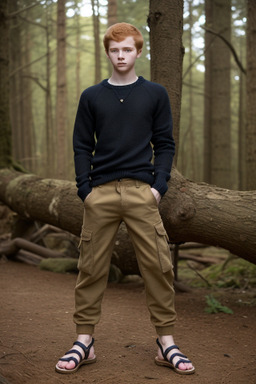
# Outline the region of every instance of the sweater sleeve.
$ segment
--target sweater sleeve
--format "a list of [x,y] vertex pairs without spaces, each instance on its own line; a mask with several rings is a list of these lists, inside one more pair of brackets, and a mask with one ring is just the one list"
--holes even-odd
[[90,108],[87,92],[85,90],[81,96],[79,103],[75,121],[73,136],[73,142],[74,156],[76,179],[76,183],[78,190],[77,194],[83,201],[92,189],[90,185],[90,178],[91,164],[93,153],[95,147],[94,130],[94,118]]
[[155,177],[154,184],[151,186],[160,192],[159,193],[163,196],[166,192],[168,188],[167,182],[169,181],[173,160],[175,153],[175,143],[173,138],[172,129],[173,129],[171,108],[169,98],[167,92],[165,88],[161,87],[160,90],[162,92],[158,92],[158,101],[156,110],[154,116],[153,133],[152,140],[154,155],[154,175]]

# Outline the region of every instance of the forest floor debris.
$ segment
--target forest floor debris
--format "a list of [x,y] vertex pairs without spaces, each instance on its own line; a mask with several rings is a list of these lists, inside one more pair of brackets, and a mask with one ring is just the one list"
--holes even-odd
[[[0,326],[0,383],[5,378],[9,384],[79,384],[83,383],[92,384],[133,384],[158,383],[165,384],[173,382],[177,384],[184,383],[184,379],[190,384],[229,384],[233,383],[238,384],[256,383],[256,353],[254,341],[256,337],[256,306],[249,304],[256,293],[253,289],[248,290],[215,288],[195,288],[190,293],[176,293],[176,305],[178,316],[175,339],[181,350],[191,358],[196,368],[196,373],[189,377],[183,378],[166,368],[155,366],[154,359],[156,352],[155,333],[150,323],[145,301],[144,287],[136,281],[122,284],[110,283],[104,296],[102,318],[96,329],[95,344],[98,362],[92,366],[82,367],[76,374],[63,376],[55,373],[54,368],[59,357],[70,348],[74,340],[75,332],[72,316],[74,308],[74,287],[76,278],[76,274],[63,274],[40,270],[38,267],[11,261],[3,257],[0,266],[1,307]],[[206,296],[212,294],[220,303],[232,309],[234,314],[219,313],[209,314],[205,312]],[[130,344],[134,348],[126,348]]]

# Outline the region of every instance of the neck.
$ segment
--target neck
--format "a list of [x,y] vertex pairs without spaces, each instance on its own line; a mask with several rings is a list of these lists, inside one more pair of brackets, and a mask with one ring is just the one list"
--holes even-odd
[[109,78],[108,82],[113,85],[128,85],[133,83],[137,81],[138,79],[137,75],[135,73],[127,75],[118,74],[114,73],[111,74],[113,75]]

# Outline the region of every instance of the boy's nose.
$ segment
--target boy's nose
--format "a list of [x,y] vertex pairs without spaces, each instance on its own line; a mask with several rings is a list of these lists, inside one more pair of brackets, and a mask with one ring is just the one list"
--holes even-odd
[[124,57],[123,56],[123,52],[124,51],[120,50],[118,56],[118,58],[122,60]]

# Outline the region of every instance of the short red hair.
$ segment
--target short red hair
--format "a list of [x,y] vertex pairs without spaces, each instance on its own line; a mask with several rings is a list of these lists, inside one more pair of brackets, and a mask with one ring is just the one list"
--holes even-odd
[[121,22],[123,23],[117,23],[109,27],[106,32],[104,36],[103,41],[106,52],[108,52],[109,48],[109,44],[110,40],[114,40],[115,41],[120,42],[127,38],[127,37],[131,36],[134,38],[135,44],[137,51],[141,50],[143,46],[143,37],[140,31],[134,26],[128,23]]

